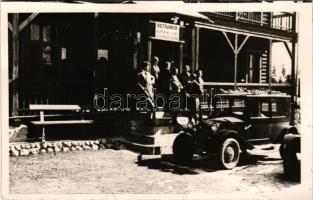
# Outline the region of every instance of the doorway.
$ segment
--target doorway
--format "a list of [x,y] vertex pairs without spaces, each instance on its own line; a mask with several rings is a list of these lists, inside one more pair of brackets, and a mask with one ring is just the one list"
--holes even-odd
[[261,74],[260,69],[261,71],[262,60],[262,56],[261,52],[257,51],[250,51],[252,50],[248,51],[247,63],[246,78],[246,82],[249,83],[260,83],[261,81],[260,77]]
[[165,62],[169,61],[173,62],[173,64],[171,64],[179,69],[179,70],[181,62],[180,60],[181,56],[180,47],[180,43],[166,41],[158,40],[152,40],[151,56],[157,56],[159,59],[159,67],[162,68],[165,66]]

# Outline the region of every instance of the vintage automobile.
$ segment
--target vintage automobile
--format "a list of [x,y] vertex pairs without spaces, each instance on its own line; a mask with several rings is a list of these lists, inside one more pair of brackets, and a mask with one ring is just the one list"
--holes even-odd
[[[254,148],[253,142],[258,141],[267,141],[273,143],[281,143],[285,134],[298,134],[297,128],[289,125],[290,119],[290,96],[285,94],[263,94],[242,93],[238,94],[218,94],[214,96],[212,113],[211,117],[181,131],[174,141],[173,146],[173,155],[175,160],[181,163],[186,163],[190,162],[195,152],[215,156],[221,168],[230,169],[234,168],[238,164],[240,153]],[[280,152],[284,152],[284,146],[281,144]]]

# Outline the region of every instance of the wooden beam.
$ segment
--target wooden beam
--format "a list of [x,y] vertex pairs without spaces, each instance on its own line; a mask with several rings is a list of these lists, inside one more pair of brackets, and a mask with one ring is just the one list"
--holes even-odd
[[237,51],[238,51],[238,54],[242,48],[250,36],[246,36],[244,40],[239,47]]
[[148,44],[148,51],[147,60],[150,64],[151,61],[152,49],[152,41],[153,40],[149,39]]
[[227,36],[226,32],[222,31],[222,32],[226,39],[228,43],[232,49],[235,54],[235,49],[229,39],[228,34]]
[[182,73],[183,67],[183,45],[185,44],[181,43],[180,46],[179,62],[180,73],[181,71]]
[[268,86],[269,90],[271,90],[272,82],[271,78],[272,70],[272,45],[273,41],[271,40],[269,40],[268,47]]
[[22,31],[35,17],[40,13],[32,13],[30,16],[19,25],[19,31]]
[[193,71],[197,71],[195,70],[196,68],[196,27],[193,27],[192,31],[191,46],[191,66],[193,70]]
[[290,49],[287,43],[288,42],[283,42],[290,57],[292,60],[292,55],[293,57],[292,52]]
[[[297,83],[296,77],[297,59],[297,54],[298,56],[297,47],[297,42],[294,40],[293,39],[291,46],[291,85],[292,83],[291,92],[291,108],[290,121],[290,125],[295,125],[295,109],[297,97],[296,93]],[[295,11],[293,14],[292,21],[292,30],[293,32],[297,32],[297,21],[298,15]]]
[[13,68],[12,77],[13,82],[12,83],[12,116],[17,116],[18,114],[19,103],[18,92],[18,84],[17,86],[19,67],[19,15],[20,14],[17,13],[13,14],[12,35],[12,64]]
[[230,33],[235,33],[245,35],[247,35],[259,38],[269,39],[276,40],[281,42],[286,41],[288,42],[292,40],[292,38],[291,37],[287,37],[279,36],[274,34],[258,32],[254,31],[250,31],[233,27],[229,27],[213,24],[198,22],[196,22],[195,26],[198,27],[210,30],[214,30],[219,31]]
[[199,68],[199,31],[200,31],[199,27],[196,27],[196,56],[195,54],[196,58],[196,62],[195,65],[196,63],[195,67],[196,65],[196,70],[200,69]]
[[138,16],[136,15],[134,16],[133,17],[133,26],[132,30],[133,42],[133,68],[135,71],[138,67],[138,51],[140,50],[138,50],[140,35],[137,35],[137,33],[141,34],[138,31]]
[[234,90],[238,89],[237,88],[237,70],[238,72],[237,68],[238,52],[238,34],[235,34],[235,43],[234,50],[235,48],[234,53]]
[[13,32],[13,27],[11,23],[9,21],[8,23],[8,27],[11,32]]

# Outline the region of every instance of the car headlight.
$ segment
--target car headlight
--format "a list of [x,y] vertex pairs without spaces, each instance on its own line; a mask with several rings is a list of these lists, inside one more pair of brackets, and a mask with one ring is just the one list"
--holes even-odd
[[215,123],[211,125],[211,129],[214,133],[215,132],[219,129],[219,124],[217,123]]

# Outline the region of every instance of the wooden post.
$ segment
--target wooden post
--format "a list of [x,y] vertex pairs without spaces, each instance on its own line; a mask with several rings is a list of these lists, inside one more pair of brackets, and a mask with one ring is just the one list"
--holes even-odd
[[195,53],[196,49],[196,29],[197,28],[193,27],[192,32],[192,36],[191,40],[192,38],[191,45],[191,66],[193,70],[193,71],[197,71],[195,70],[196,66],[196,51]]
[[271,86],[272,82],[271,78],[272,70],[272,39],[269,40],[268,55],[268,84],[269,90],[271,90]]
[[[296,72],[297,56],[297,47],[296,49],[297,38],[294,38],[292,41],[292,49],[291,54],[292,52],[291,65],[291,112],[290,125],[295,125],[295,115],[296,97],[296,89],[297,85],[295,77],[296,76]],[[292,29],[295,34],[297,31],[297,23],[296,25],[297,19],[297,14],[296,11],[293,15],[292,22]]]
[[133,53],[133,68],[135,71],[138,67],[138,57],[137,59],[138,53],[138,43],[139,43],[138,39],[139,39],[137,35],[138,29],[138,18],[136,14],[134,17],[133,15],[133,28],[132,32],[133,36],[133,50],[134,48]]
[[179,57],[179,68],[181,73],[183,69],[183,52],[184,54],[183,49],[183,45],[185,44],[181,43],[179,45],[180,50]]
[[199,68],[199,30],[200,32],[199,27],[196,27],[196,45],[195,60],[195,69],[198,70]]
[[236,21],[237,21],[239,17],[238,12],[235,12],[235,13],[234,17]]
[[[93,41],[93,60],[93,79],[94,83],[92,87],[93,87],[94,94],[96,94],[100,88],[98,88],[99,86],[96,82],[96,77],[100,75],[95,74],[97,73],[97,68],[96,70],[98,63],[98,23],[99,13],[94,13],[93,25],[94,37],[92,41]],[[93,99],[92,97],[91,99]]]
[[245,36],[245,38],[242,43],[241,43],[239,47],[238,46],[238,35],[239,34],[235,33],[235,42],[234,47],[230,40],[226,33],[227,32],[222,32],[226,40],[233,51],[234,55],[234,88],[236,91],[237,87],[237,65],[238,55],[240,51],[243,47],[245,43],[246,43],[250,36]]
[[12,116],[17,116],[18,114],[19,105],[18,86],[18,82],[19,62],[19,15],[20,14],[16,13],[14,15],[13,13],[12,34],[13,42],[12,47],[13,53],[12,57],[13,59],[12,66],[13,64],[13,68],[12,81],[13,79],[12,86]]
[[234,50],[235,48],[234,55],[234,90],[238,89],[237,88],[237,66],[238,52],[239,54],[238,49],[238,34],[235,34],[235,43]]
[[272,29],[273,23],[273,12],[270,12],[269,23],[269,27],[271,27]]
[[150,38],[148,41],[148,51],[147,60],[150,64],[151,61],[152,49],[152,41]]
[[[44,142],[45,142],[45,128],[46,127],[42,126],[42,134],[41,141]],[[40,122],[44,122],[44,111],[40,111]]]

